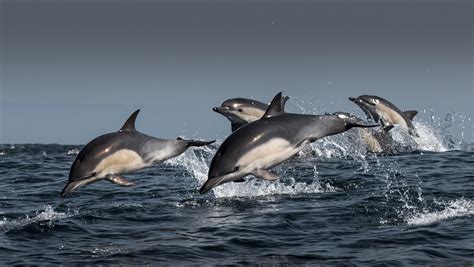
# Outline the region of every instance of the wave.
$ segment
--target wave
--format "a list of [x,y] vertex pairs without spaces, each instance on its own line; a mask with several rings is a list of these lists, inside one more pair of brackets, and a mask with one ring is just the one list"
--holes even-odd
[[406,219],[406,223],[411,226],[421,226],[434,224],[444,220],[474,215],[474,201],[468,200],[463,198],[455,200],[439,205],[444,208],[439,211],[434,211],[430,212],[426,211],[419,213],[414,214]]

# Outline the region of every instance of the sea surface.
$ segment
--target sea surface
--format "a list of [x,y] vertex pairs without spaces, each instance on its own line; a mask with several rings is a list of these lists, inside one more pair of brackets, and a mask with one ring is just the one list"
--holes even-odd
[[452,135],[452,118],[447,118],[415,122],[421,138],[411,138],[395,128],[394,133],[402,151],[394,155],[376,155],[367,153],[357,139],[357,132],[351,130],[345,134],[326,138],[315,143],[297,156],[273,169],[282,177],[279,181],[269,182],[249,177],[245,183],[231,183],[218,187],[208,194],[200,195],[198,190],[206,179],[209,163],[221,140],[210,147],[189,150],[181,156],[125,177],[137,183],[134,187],[126,188],[102,181],[79,188],[66,198],[60,198],[59,193],[66,183],[70,167],[82,145],[0,144],[0,265],[103,264],[170,264],[255,264],[264,265],[293,264],[326,265],[341,264],[354,265],[379,264],[472,266],[474,262],[474,147],[469,137]]

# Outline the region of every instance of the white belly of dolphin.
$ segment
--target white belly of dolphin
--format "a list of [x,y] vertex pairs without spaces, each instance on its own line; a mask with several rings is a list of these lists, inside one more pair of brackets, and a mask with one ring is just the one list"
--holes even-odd
[[156,162],[160,162],[168,159],[174,156],[176,156],[176,149],[175,147],[171,145],[166,145],[168,146],[164,146],[161,148],[156,150],[147,156],[147,162],[154,163]]
[[98,164],[94,170],[94,172],[97,172],[99,176],[103,177],[109,174],[118,174],[131,172],[142,168],[146,166],[142,159],[140,155],[139,155],[134,151],[126,149],[122,149],[110,155],[105,158]]
[[294,147],[291,143],[284,139],[280,138],[275,138],[271,140],[254,148],[249,151],[237,162],[237,166],[241,166],[245,169],[249,171],[259,169],[266,169],[274,166],[289,158],[299,152],[304,145],[298,147]]
[[383,120],[389,123],[389,124],[396,125],[396,124],[402,127],[403,129],[408,130],[408,126],[404,118],[399,114],[388,107],[387,107],[383,105],[377,105],[376,109],[380,114]]

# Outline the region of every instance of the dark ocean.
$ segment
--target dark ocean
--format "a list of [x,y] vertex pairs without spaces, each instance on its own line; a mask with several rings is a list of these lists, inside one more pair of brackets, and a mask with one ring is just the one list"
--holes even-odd
[[137,183],[134,187],[126,188],[102,181],[79,188],[66,198],[59,198],[59,193],[66,183],[70,166],[82,146],[74,145],[10,144],[0,145],[0,265],[103,264],[139,265],[144,264],[186,264],[195,265],[234,264],[281,265],[291,264],[326,265],[407,265],[474,266],[474,148],[471,137],[452,133],[453,126],[444,124],[453,120],[448,118],[415,123],[421,138],[412,139],[397,132],[401,148],[409,148],[395,155],[376,155],[368,153],[347,134],[326,138],[315,143],[298,156],[276,167],[275,171],[283,178],[273,183],[252,178],[243,183],[230,183],[216,188],[208,194],[200,195],[198,191],[206,179],[209,163],[220,142],[208,148],[191,149],[179,157],[124,177]]

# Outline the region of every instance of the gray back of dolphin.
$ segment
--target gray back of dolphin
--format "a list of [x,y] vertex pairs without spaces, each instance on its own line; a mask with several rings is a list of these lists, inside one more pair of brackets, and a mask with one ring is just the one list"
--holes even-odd
[[345,131],[353,127],[372,127],[377,125],[360,124],[345,120],[333,115],[309,115],[285,113],[281,99],[283,94],[279,93],[275,97],[264,115],[261,119],[248,124],[233,132],[220,146],[211,162],[207,180],[200,190],[201,193],[205,193],[214,187],[227,182],[237,181],[249,174],[268,180],[273,180],[279,177],[266,169],[277,165],[295,155],[307,144],[315,141],[326,136],[337,134]]
[[350,97],[349,99],[353,102],[357,104],[366,114],[368,118],[373,120],[376,122],[380,121],[385,128],[386,131],[388,131],[396,124],[400,125],[403,128],[411,135],[418,136],[418,134],[414,126],[412,121],[413,117],[417,114],[417,111],[412,110],[403,112],[397,107],[389,101],[381,97],[370,95],[362,95],[356,98]]
[[120,174],[129,173],[176,156],[182,153],[190,146],[203,146],[211,143],[214,141],[209,142],[178,139],[174,140],[170,139],[161,139],[149,136],[140,132],[135,129],[135,120],[140,110],[136,110],[129,118],[118,132],[110,133],[97,137],[84,146],[79,153],[74,161],[70,170],[68,183],[61,192],[61,196],[64,196],[78,187],[87,184],[104,179],[122,186],[129,186],[134,184],[120,176]]
[[[244,125],[257,120],[263,116],[267,109],[268,105],[262,102],[255,100],[244,98],[235,98],[224,101],[220,107],[214,107],[213,110],[214,111],[221,114],[227,118],[231,123],[231,128],[233,132]],[[286,96],[281,98],[283,108],[288,99]]]

